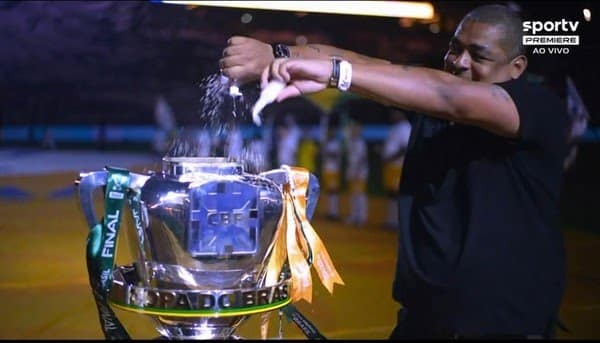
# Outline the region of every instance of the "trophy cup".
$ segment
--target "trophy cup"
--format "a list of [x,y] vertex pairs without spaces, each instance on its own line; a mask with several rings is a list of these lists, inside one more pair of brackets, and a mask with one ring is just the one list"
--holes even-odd
[[[303,169],[286,167],[254,174],[245,171],[242,164],[222,157],[162,157],[162,172],[140,174],[117,168],[81,173],[76,181],[78,200],[90,231],[87,244],[88,269],[102,327],[107,338],[129,338],[110,306],[152,317],[163,339],[236,339],[235,330],[250,315],[281,309],[310,292],[310,271],[306,274],[307,267],[319,264],[321,281],[326,279],[331,293],[334,282],[343,284],[320,240],[306,220],[312,217],[319,193],[318,178]],[[136,247],[136,260],[130,265],[114,266],[116,241],[124,203],[131,211]],[[105,196],[105,214],[99,221],[94,209],[93,192],[103,188]]]

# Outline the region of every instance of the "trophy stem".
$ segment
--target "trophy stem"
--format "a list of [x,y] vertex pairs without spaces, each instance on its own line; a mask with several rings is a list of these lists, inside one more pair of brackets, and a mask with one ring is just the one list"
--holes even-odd
[[182,320],[182,318],[154,317],[159,326],[158,330],[161,335],[167,339],[184,340],[222,340],[235,339],[234,332],[248,316],[239,316],[235,317],[211,318],[191,318],[187,320]]

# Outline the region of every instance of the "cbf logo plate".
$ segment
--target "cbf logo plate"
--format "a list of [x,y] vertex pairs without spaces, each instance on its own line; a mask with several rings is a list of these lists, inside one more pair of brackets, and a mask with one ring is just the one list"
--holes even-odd
[[258,189],[251,185],[239,182],[215,182],[204,183],[190,192],[191,205],[189,226],[187,234],[187,247],[191,255],[195,257],[212,257],[238,255],[254,255],[258,249],[259,229],[260,225],[258,215]]

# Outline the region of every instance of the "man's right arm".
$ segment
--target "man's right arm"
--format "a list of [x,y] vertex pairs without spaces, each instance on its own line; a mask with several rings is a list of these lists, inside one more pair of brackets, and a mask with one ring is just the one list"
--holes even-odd
[[[221,69],[226,76],[236,80],[241,84],[259,80],[262,72],[274,59],[273,49],[271,45],[249,37],[239,36],[233,36],[228,40],[228,44],[223,53],[223,58],[219,61]],[[310,59],[329,59],[334,56],[337,56],[352,63],[372,63],[391,64],[389,61],[360,54],[347,50],[328,45],[318,44],[310,44],[306,45],[289,46],[290,53],[290,57]]]

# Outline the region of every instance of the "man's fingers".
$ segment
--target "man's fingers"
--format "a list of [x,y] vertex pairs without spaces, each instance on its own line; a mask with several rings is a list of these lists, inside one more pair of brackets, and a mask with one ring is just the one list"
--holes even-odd
[[231,45],[227,47],[223,50],[223,57],[234,56],[242,54],[245,52],[244,45],[243,45],[237,44],[239,45]]
[[244,81],[246,77],[247,73],[243,66],[233,66],[225,68],[222,69],[222,73],[228,77],[233,80]]
[[269,80],[270,70],[270,66],[267,66],[263,71],[261,75],[261,89],[264,89],[266,86]]
[[241,44],[248,40],[248,38],[247,37],[239,36],[232,36],[227,40],[227,44],[230,45],[234,45]]
[[302,95],[302,92],[296,86],[292,85],[288,85],[280,92],[276,99],[277,102],[280,102],[288,98],[295,97]]
[[279,64],[278,73],[283,81],[288,82],[292,79],[291,78],[287,68],[286,65],[285,61],[281,61],[283,62]]
[[290,80],[289,75],[290,74],[287,74],[287,78],[281,73],[286,71],[284,66],[288,59],[284,58],[278,58],[274,60],[274,61],[271,65],[270,75],[270,79],[276,79],[284,81],[286,83]]
[[[228,57],[221,58],[219,61],[221,68],[230,68],[236,66],[242,66],[246,65],[246,61],[244,57],[242,56],[226,56]],[[251,67],[250,65],[249,68]]]

